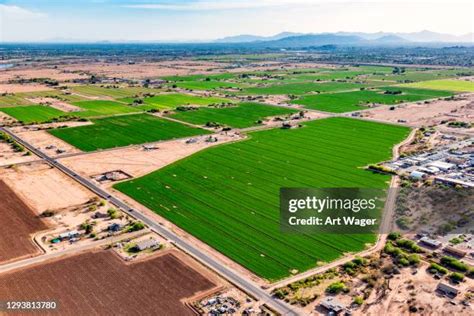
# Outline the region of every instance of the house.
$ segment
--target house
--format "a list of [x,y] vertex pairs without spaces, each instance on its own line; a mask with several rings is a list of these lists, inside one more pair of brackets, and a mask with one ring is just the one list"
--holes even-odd
[[467,252],[463,250],[451,246],[447,246],[443,249],[444,251],[444,252],[448,253],[457,257],[461,258],[466,256]]
[[76,230],[71,230],[73,231],[69,231],[62,233],[58,236],[60,240],[75,238],[79,236],[81,234]]
[[457,296],[459,292],[458,289],[455,288],[447,284],[443,283],[440,282],[437,286],[436,291],[440,292],[441,293],[450,297],[455,297]]
[[122,228],[120,224],[116,223],[114,223],[108,226],[108,231],[112,232],[116,232],[120,231],[121,227]]
[[426,173],[415,170],[410,173],[410,178],[414,179],[419,180],[426,178]]
[[337,314],[344,310],[347,307],[344,305],[334,297],[328,297],[321,301],[320,306],[324,307],[326,309],[331,312],[333,312]]
[[448,171],[456,167],[454,164],[441,161],[435,161],[431,163],[430,162],[429,166],[437,168],[440,170],[444,171]]
[[133,248],[135,248],[139,251],[143,251],[144,250],[157,248],[160,244],[156,239],[152,238],[149,238],[151,239],[148,239],[137,242],[136,246]]
[[420,240],[420,242],[428,246],[433,248],[437,248],[441,246],[442,244],[441,242],[427,237],[422,237]]

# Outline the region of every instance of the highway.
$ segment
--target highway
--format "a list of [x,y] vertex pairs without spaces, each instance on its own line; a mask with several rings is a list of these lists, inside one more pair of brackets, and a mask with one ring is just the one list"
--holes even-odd
[[0,126],[0,131],[9,135],[17,142],[52,166],[58,169],[105,200],[107,200],[127,214],[143,222],[154,231],[172,242],[176,246],[207,266],[232,283],[282,315],[298,315],[297,311],[286,303],[276,299],[258,286],[216,260],[192,244],[158,223],[146,215],[131,208],[125,203],[99,187],[95,184],[41,151],[22,139],[6,128]]

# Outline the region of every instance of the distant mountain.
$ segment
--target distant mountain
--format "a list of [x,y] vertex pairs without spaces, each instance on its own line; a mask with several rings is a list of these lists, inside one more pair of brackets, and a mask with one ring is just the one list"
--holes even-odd
[[465,35],[459,36],[428,31],[424,30],[419,32],[403,33],[378,32],[374,33],[354,32],[321,33],[319,34],[310,33],[308,34],[285,32],[269,37],[250,35],[241,35],[223,38],[214,42],[221,43],[241,43],[262,42],[267,43],[271,41],[280,41],[280,44],[287,42],[299,42],[308,44],[311,42],[315,45],[320,45],[317,43],[324,43],[321,45],[334,45],[363,44],[363,40],[368,41],[364,44],[407,44],[408,42],[419,43],[474,43],[474,33],[470,33]]
[[217,40],[214,42],[221,43],[246,43],[260,41],[268,41],[277,40],[288,37],[303,35],[303,33],[283,32],[272,36],[267,36],[245,35],[241,35],[226,37]]

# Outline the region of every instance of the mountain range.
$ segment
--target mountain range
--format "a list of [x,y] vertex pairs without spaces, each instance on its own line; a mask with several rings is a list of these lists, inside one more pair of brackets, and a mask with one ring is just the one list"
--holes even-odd
[[217,43],[255,43],[259,42],[269,44],[272,46],[269,42],[279,42],[280,45],[286,42],[289,44],[304,43],[304,45],[343,45],[362,44],[394,44],[421,43],[474,43],[474,32],[460,36],[448,34],[438,33],[425,30],[424,31],[408,33],[400,33],[380,32],[374,33],[352,32],[320,33],[319,34],[311,33],[306,34],[302,33],[283,32],[272,36],[240,35],[222,38],[215,41]]

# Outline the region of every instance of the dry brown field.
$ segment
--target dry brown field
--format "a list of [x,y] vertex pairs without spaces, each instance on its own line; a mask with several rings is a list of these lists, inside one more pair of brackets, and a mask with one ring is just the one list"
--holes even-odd
[[39,250],[32,241],[31,236],[34,233],[48,228],[47,224],[42,220],[17,196],[13,190],[0,180],[0,225],[1,229],[0,236],[0,262],[8,261],[13,259],[36,254]]
[[[111,250],[107,251],[90,252],[0,275],[0,297],[4,300],[55,300],[58,305],[57,310],[49,314],[62,315],[195,315],[185,302],[197,295],[207,295],[216,288],[216,284],[181,259],[182,254],[173,251],[142,261],[131,263],[126,263]],[[42,313],[36,313],[43,315],[48,313]]]

